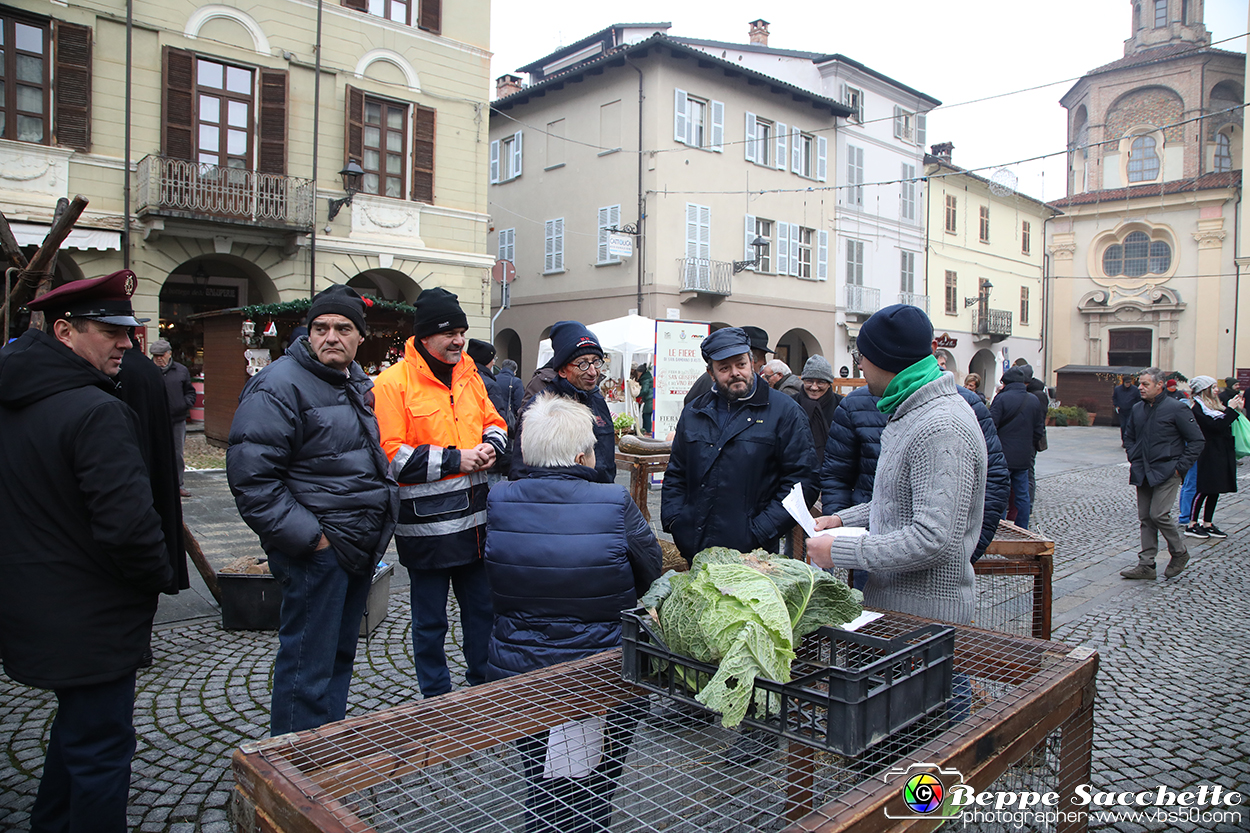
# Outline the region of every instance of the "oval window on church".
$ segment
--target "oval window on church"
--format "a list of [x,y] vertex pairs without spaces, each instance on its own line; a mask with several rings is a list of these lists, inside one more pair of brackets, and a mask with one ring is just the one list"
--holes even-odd
[[1123,276],[1140,277],[1150,274],[1160,275],[1167,272],[1171,265],[1171,247],[1166,241],[1151,241],[1144,232],[1135,231],[1126,236],[1123,242],[1111,245],[1104,251],[1102,264],[1104,274],[1109,277]]

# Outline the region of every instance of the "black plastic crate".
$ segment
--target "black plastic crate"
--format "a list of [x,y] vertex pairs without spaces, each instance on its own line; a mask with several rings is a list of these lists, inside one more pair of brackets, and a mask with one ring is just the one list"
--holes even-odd
[[[789,684],[756,677],[755,687],[774,694],[764,715],[753,701],[743,724],[847,755],[855,755],[944,707],[952,696],[954,628],[933,623],[891,639],[824,627],[805,638],[796,653]],[[643,609],[623,612],[623,676],[634,684],[706,710],[676,672],[678,666],[701,688],[718,671],[716,666],[672,653],[655,632],[649,614]]]

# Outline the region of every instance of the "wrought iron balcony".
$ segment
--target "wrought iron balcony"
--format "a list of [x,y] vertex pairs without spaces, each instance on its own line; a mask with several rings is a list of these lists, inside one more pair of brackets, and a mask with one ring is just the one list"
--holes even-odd
[[172,217],[293,231],[311,231],[314,222],[315,188],[312,180],[149,155],[138,164],[136,213],[140,216]]
[[987,338],[993,342],[1004,340],[1012,335],[1012,311],[996,309],[983,309],[978,306],[973,309],[972,322],[972,334],[978,338]]
[[678,258],[680,292],[725,297],[732,295],[732,262],[712,260],[706,258],[688,258]]
[[880,289],[873,287],[851,284],[847,284],[845,310],[849,314],[864,316],[869,316],[880,309]]
[[898,303],[915,306],[921,309],[928,315],[929,309],[929,296],[912,293],[900,292],[898,296]]

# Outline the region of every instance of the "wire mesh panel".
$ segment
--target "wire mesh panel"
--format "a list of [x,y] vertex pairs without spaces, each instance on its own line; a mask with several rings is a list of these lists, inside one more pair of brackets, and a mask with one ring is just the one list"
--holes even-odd
[[[999,779],[1030,777],[1061,793],[1088,781],[1095,654],[1082,649],[973,629],[956,629],[954,697],[943,707],[850,757],[756,728],[726,730],[704,709],[635,687],[621,679],[621,653],[613,652],[292,735],[249,744],[235,753],[235,821],[240,831],[575,831],[579,830],[776,831],[791,829],[874,830],[912,823],[931,828],[934,818],[899,822],[885,814],[906,812],[897,771],[913,762],[935,763],[959,771],[962,779],[980,791]],[[872,636],[893,639],[925,623],[906,616],[889,615],[863,628]],[[1085,729],[1069,729],[1081,714]]]

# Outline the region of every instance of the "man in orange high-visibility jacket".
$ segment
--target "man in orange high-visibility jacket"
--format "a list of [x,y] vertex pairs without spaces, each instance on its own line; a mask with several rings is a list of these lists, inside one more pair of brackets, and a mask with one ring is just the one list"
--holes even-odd
[[428,697],[450,692],[451,682],[444,649],[449,584],[454,589],[462,623],[467,684],[484,683],[493,613],[490,590],[482,558],[486,534],[487,472],[508,446],[506,423],[493,406],[473,360],[464,352],[467,319],[457,302],[457,296],[439,287],[423,290],[415,305],[414,336],[406,342],[404,359],[384,371],[375,381],[374,393],[382,446],[400,488],[400,512],[395,538],[400,561],[409,570],[414,663],[422,695]]

